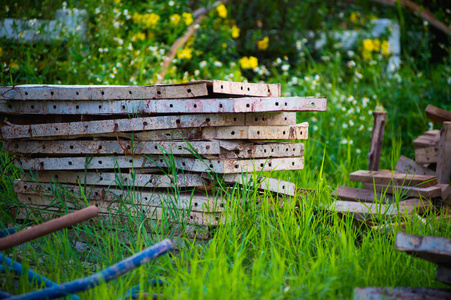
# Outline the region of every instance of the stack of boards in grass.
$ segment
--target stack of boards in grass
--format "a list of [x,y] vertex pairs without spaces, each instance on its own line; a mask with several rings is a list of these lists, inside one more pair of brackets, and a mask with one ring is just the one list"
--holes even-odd
[[[402,229],[406,225],[401,219],[410,218],[418,218],[423,222],[421,215],[435,209],[443,206],[449,210],[451,209],[451,188],[449,184],[451,177],[451,112],[429,105],[425,109],[427,117],[432,121],[441,123],[442,129],[429,131],[412,141],[415,149],[415,160],[401,156],[397,163],[394,171],[389,170],[371,171],[362,170],[354,172],[349,175],[350,181],[362,182],[363,188],[354,188],[340,185],[333,193],[338,199],[327,209],[351,216],[357,220],[372,226],[376,229],[392,229],[396,225],[400,225]],[[374,221],[381,218],[387,220],[393,220],[393,224],[380,226],[374,225]],[[445,216],[448,221],[451,213]]]
[[264,171],[281,170],[298,170],[304,167],[304,144],[298,141],[308,138],[308,123],[296,124],[296,111],[326,111],[326,99],[321,97],[281,97],[281,84],[238,83],[214,80],[167,85],[139,86],[79,86],[25,85],[0,88],[0,112],[4,123],[1,129],[4,150],[15,155],[15,164],[24,171],[22,178],[14,183],[20,204],[17,218],[25,218],[36,212],[49,217],[61,208],[56,206],[57,199],[64,199],[69,209],[81,204],[95,204],[103,215],[126,211],[131,216],[142,211],[147,218],[207,227],[222,224],[226,202],[215,195],[214,187],[221,181],[221,186],[244,185],[290,197],[295,196],[296,186],[292,183],[255,175]]

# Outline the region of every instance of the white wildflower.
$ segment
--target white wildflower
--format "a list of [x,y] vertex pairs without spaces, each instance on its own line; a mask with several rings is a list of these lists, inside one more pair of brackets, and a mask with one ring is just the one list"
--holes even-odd
[[348,62],[347,65],[350,69],[351,68],[357,65],[356,64],[353,60],[352,60]]
[[288,71],[290,67],[288,64],[283,64],[285,65],[281,65],[283,66],[281,67],[283,71]]

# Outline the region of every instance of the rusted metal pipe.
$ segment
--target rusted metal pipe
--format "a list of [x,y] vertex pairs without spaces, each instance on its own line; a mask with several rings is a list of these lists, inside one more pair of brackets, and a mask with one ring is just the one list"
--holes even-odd
[[87,220],[94,217],[98,215],[98,208],[95,206],[91,206],[83,209],[61,217],[26,229],[11,235],[4,237],[0,239],[0,251],[10,248],[35,239],[56,231],[60,230],[64,228],[72,226]]

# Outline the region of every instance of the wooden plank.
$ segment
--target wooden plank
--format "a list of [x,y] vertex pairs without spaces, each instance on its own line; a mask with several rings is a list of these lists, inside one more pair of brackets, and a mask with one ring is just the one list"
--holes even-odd
[[398,232],[396,238],[395,242],[395,246],[398,251],[402,251],[408,254],[416,256],[439,265],[447,267],[451,267],[451,239],[444,238],[440,237],[426,236],[421,236],[413,235],[401,232]]
[[387,113],[379,111],[374,111],[373,113],[374,119],[374,123],[373,127],[371,143],[370,147],[370,151],[368,154],[368,169],[374,171],[379,171],[379,165],[382,147],[384,130],[385,126],[385,121]]
[[350,180],[355,181],[366,183],[387,184],[391,184],[405,186],[427,187],[435,185],[437,182],[436,177],[432,176],[411,174],[404,174],[382,171],[371,171],[361,170],[351,173],[349,176]]
[[438,148],[436,147],[425,147],[427,148],[423,148],[415,149],[415,162],[418,164],[425,164],[436,163],[438,158]]
[[157,130],[142,132],[138,132],[134,134],[134,138],[139,141],[185,140],[217,139],[230,140],[242,140],[246,139],[251,140],[289,140],[308,139],[308,123],[303,123],[301,124],[286,126],[229,126],[225,127],[221,126],[217,128],[207,127],[186,129],[164,130]]
[[291,196],[295,195],[296,188],[295,184],[290,182],[272,178],[261,176],[254,176],[250,174],[228,174],[223,176],[224,183],[237,183],[241,185],[252,186],[257,185],[257,188],[261,190],[266,190],[277,193]]
[[96,136],[100,134],[139,131],[185,128],[199,128],[203,127],[237,125],[243,126],[251,125],[272,124],[283,125],[291,122],[295,117],[286,114],[262,113],[258,114],[231,114],[179,115],[136,118],[130,118],[107,120],[87,121],[63,123],[54,123],[27,125],[14,125],[1,127],[1,135],[3,139],[33,138],[42,137],[46,137],[89,136]]
[[337,200],[326,210],[341,213],[351,216],[355,219],[361,221],[370,220],[379,217],[390,217],[410,215],[414,213],[423,213],[432,206],[429,201],[422,201],[419,199],[409,199],[411,200],[399,201],[398,205],[397,203],[387,204],[383,204],[374,202],[372,203],[367,203],[351,201],[345,201]]
[[279,170],[298,170],[304,168],[304,157],[295,157],[264,159],[243,160],[233,159],[219,159],[217,160],[174,157],[172,162],[167,161],[161,156],[132,157],[128,156],[104,157],[95,156],[87,158],[83,157],[62,157],[18,159],[13,163],[18,167],[24,170],[77,170],[118,169],[163,168],[167,168],[173,164],[179,169],[195,172],[211,172],[223,174],[230,173],[253,172]]
[[438,183],[446,184],[450,182],[451,176],[451,122],[444,122],[440,134],[440,141],[439,145],[437,163],[436,174]]
[[212,83],[213,93],[218,94],[236,95],[243,96],[248,96],[271,97],[281,97],[281,84],[250,83],[244,82],[233,82],[218,80],[213,80]]
[[427,118],[428,118],[433,121],[442,123],[447,121],[451,123],[451,112],[434,106],[430,104],[427,106],[425,110]]
[[10,153],[59,155],[88,154],[125,154],[145,154],[156,155],[172,153],[174,155],[190,155],[194,152],[203,155],[218,155],[222,153],[219,142],[213,141],[166,141],[154,142],[148,141],[144,142],[124,140],[118,140],[114,141],[108,140],[96,140],[92,141],[82,140],[76,140],[28,141],[12,140],[14,141],[7,141],[3,143],[3,150]]
[[299,142],[293,143],[266,143],[262,144],[240,143],[231,142],[236,144],[232,147],[229,141],[219,141],[221,148],[225,147],[229,150],[222,150],[221,157],[228,158],[244,158],[283,157],[304,156],[304,144]]
[[442,192],[439,186],[432,186],[423,188],[419,187],[400,186],[386,185],[388,184],[383,184],[363,183],[363,189],[380,192],[384,193],[385,192],[392,195],[394,194],[400,195],[402,198],[407,196],[414,197],[433,198],[440,197]]
[[432,137],[437,137],[437,135],[440,135],[440,130],[427,130],[429,131],[425,131],[424,134],[425,135],[434,136]]
[[433,147],[437,147],[439,143],[439,135],[434,136],[426,134],[418,137],[414,140],[413,141],[413,145],[415,149],[422,148]]
[[446,300],[451,298],[451,292],[447,289],[425,288],[421,288],[417,287],[413,288],[409,287],[360,287],[354,289],[354,300],[395,300],[393,299],[402,300],[423,300],[427,299],[432,300]]
[[[106,215],[114,216],[114,218],[125,216],[143,216],[147,219],[158,221],[159,220],[164,220],[173,223],[182,223],[209,226],[223,225],[225,222],[225,216],[219,213],[206,213],[194,211],[182,210],[177,210],[159,207],[149,206],[135,206],[110,202],[94,201],[88,200],[88,204],[97,206],[102,215]],[[51,215],[57,213],[67,211],[62,211],[54,206],[26,204],[26,207],[19,207],[15,208],[18,212],[18,219],[32,219],[44,217],[45,218],[51,218]],[[46,198],[38,195],[33,195],[33,200],[31,201],[37,203],[41,202],[45,203]],[[18,198],[19,202],[29,202],[28,198],[31,195],[22,194],[18,194]],[[72,205],[68,204],[70,213],[72,210]],[[123,214],[127,210],[127,215]]]
[[207,82],[201,81],[187,83],[164,85],[141,86],[87,85],[21,85],[4,87],[0,87],[0,99],[3,100],[109,100],[132,99],[160,99],[183,98],[199,97],[208,95]]
[[77,100],[67,101],[53,100],[41,101],[35,100],[23,102],[19,101],[6,101],[0,102],[0,113],[7,114],[28,114],[32,115],[37,114],[62,115],[111,115],[115,114],[119,115],[162,114],[191,113],[189,114],[208,113],[238,113],[292,111],[325,111],[327,107],[327,100],[323,97],[285,97],[281,98],[247,97],[242,98],[192,99],[174,99],[166,101],[154,100],[93,100],[87,101]]
[[37,181],[40,183],[49,183],[58,182],[62,184],[74,184],[104,186],[118,186],[122,188],[129,187],[164,188],[181,187],[201,187],[207,184],[206,180],[202,178],[201,174],[177,174],[176,176],[167,174],[163,175],[157,174],[123,173],[101,172],[87,172],[65,171],[38,171],[33,174],[33,178],[28,174],[23,175],[23,180],[31,182]]
[[38,183],[19,180],[15,180],[14,187],[15,192],[30,196],[35,195],[44,196],[57,203],[59,200],[53,196],[57,194],[62,195],[62,199],[69,201],[77,201],[84,198],[101,202],[120,202],[139,205],[161,207],[161,206],[179,209],[187,209],[195,211],[201,211],[215,212],[224,210],[224,203],[222,199],[212,197],[208,197],[200,193],[192,194],[191,192],[174,195],[174,193],[141,190],[137,189],[129,189],[97,187],[90,185],[83,187],[76,185],[64,184]]
[[398,161],[395,168],[398,172],[406,174],[428,175],[434,176],[435,175],[435,171],[431,169],[427,168],[404,156],[401,156]]
[[379,192],[375,192],[370,190],[365,189],[361,189],[344,186],[339,186],[332,194],[341,200],[346,201],[374,202],[389,203],[393,202],[392,196],[388,194],[383,195]]
[[451,285],[451,268],[443,266],[438,266],[436,276],[436,280],[446,284],[449,285]]
[[441,190],[441,195],[440,195],[442,199],[446,201],[450,201],[451,203],[451,185],[447,184],[437,184],[436,186],[440,188]]

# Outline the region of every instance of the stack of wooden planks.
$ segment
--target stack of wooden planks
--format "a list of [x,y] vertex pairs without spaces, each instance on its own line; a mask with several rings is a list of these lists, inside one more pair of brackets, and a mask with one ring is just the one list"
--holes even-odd
[[[396,236],[395,246],[397,250],[423,259],[432,262],[438,266],[436,273],[436,280],[451,286],[451,239],[429,236],[419,236],[398,232]],[[365,287],[354,289],[354,299],[358,300],[381,299],[451,299],[451,290],[449,289],[398,287],[383,288],[379,287]]]
[[[426,114],[431,120],[444,123],[442,129],[430,131],[414,140],[413,145],[415,149],[415,161],[403,156],[397,162],[395,171],[387,170],[368,171],[362,170],[349,174],[350,180],[362,183],[362,188],[355,188],[343,186],[339,186],[333,193],[338,199],[327,209],[351,216],[355,219],[371,225],[378,217],[386,218],[405,217],[418,217],[436,206],[451,206],[451,187],[449,183],[451,175],[451,113],[428,104]],[[377,230],[380,226],[374,226]]]
[[4,150],[15,155],[15,164],[23,170],[23,177],[15,182],[15,190],[21,206],[17,207],[18,218],[27,218],[31,212],[50,217],[58,210],[56,203],[62,201],[75,210],[81,203],[96,205],[102,214],[114,214],[126,211],[129,217],[142,212],[148,219],[205,226],[221,224],[226,203],[213,192],[207,193],[215,186],[245,185],[287,196],[295,196],[295,184],[256,175],[263,171],[304,169],[304,144],[298,141],[308,139],[308,123],[296,124],[296,111],[326,111],[326,99],[321,97],[281,97],[281,84],[262,84],[231,82],[212,80],[169,85],[137,86],[79,86],[25,85],[0,88],[0,112],[4,126],[0,127]]

